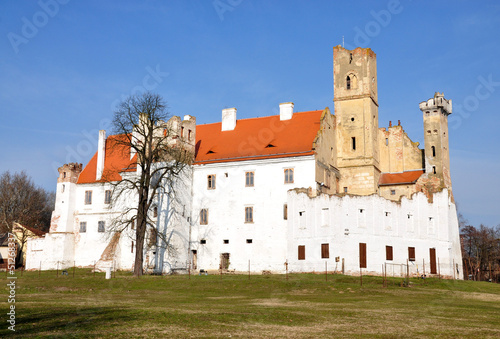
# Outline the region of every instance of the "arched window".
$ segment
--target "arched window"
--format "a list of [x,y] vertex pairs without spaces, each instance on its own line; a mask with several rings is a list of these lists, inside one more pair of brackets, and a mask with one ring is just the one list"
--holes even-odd
[[349,90],[351,89],[351,81],[350,76],[347,76],[346,81],[346,89]]
[[433,166],[433,174],[436,174],[436,168],[437,167]]
[[432,152],[432,156],[435,157],[436,155],[436,151],[435,146],[432,146],[431,148]]

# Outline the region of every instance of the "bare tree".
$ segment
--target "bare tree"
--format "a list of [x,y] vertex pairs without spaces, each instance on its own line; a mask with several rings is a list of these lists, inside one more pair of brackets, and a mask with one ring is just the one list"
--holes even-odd
[[[42,188],[36,186],[28,175],[24,171],[12,174],[8,171],[0,175],[0,233],[13,232],[14,227],[18,224],[36,230],[47,232],[50,225],[51,215],[55,202],[55,193],[46,191]],[[17,229],[18,239],[21,245],[20,250],[22,252],[28,238],[29,230],[19,227]]]
[[[122,175],[122,180],[114,184],[113,196],[112,200],[114,205],[122,204],[120,216],[115,219],[113,228],[115,232],[120,232],[130,225],[135,224],[135,247],[134,276],[141,276],[143,272],[143,266],[145,246],[158,246],[156,238],[163,234],[157,230],[152,218],[159,194],[174,196],[177,183],[185,168],[192,163],[194,154],[194,143],[188,143],[182,135],[179,117],[170,118],[164,99],[157,94],[148,92],[143,94],[130,96],[120,104],[115,112],[113,123],[115,133],[121,135],[115,140],[123,147],[130,148],[131,154],[137,160],[131,164],[126,175]],[[133,199],[138,203],[132,206],[122,201]]]

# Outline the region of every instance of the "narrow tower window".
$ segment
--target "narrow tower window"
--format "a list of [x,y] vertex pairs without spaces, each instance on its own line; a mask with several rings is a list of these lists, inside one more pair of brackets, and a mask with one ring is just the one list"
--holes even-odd
[[356,150],[356,138],[354,137],[352,137],[352,150]]
[[435,146],[432,146],[431,148],[432,152],[432,156],[435,157],[436,155],[436,151]]
[[433,174],[436,174],[436,168],[437,167],[433,166]]
[[346,89],[349,90],[351,89],[351,80],[349,76],[347,76],[346,81]]

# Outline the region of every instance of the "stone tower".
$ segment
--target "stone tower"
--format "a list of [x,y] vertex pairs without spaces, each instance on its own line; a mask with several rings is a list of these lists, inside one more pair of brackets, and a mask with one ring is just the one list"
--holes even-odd
[[423,112],[424,130],[425,156],[425,170],[429,178],[436,177],[440,179],[442,188],[447,188],[451,191],[450,163],[449,152],[448,117],[452,112],[452,101],[445,99],[443,93],[436,92],[433,98],[419,104],[419,108]]
[[357,48],[353,50],[347,50],[339,45],[333,48],[334,84],[334,103],[336,120],[337,156],[337,165],[341,175],[340,192],[364,195],[377,193],[380,174],[378,140],[378,105],[376,55],[370,48]]
[[52,216],[50,231],[52,233],[59,232],[67,232],[72,233],[73,231],[76,188],[77,181],[82,169],[82,164],[72,163],[64,165],[58,169],[59,175],[57,182],[56,201],[54,210]]

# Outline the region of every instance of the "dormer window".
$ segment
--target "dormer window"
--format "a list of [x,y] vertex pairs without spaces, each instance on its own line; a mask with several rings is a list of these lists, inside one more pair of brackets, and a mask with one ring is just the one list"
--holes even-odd
[[351,89],[351,80],[350,76],[347,76],[346,81],[346,89],[349,90]]

